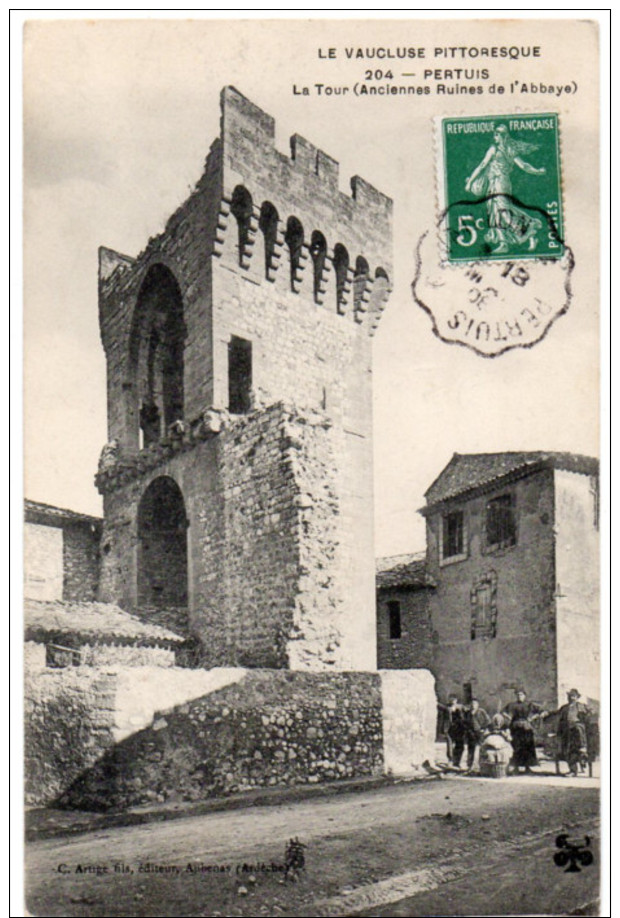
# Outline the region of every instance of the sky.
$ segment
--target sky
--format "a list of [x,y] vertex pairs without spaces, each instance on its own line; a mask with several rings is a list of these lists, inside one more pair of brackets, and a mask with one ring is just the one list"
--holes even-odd
[[[543,33],[537,23],[508,23],[358,22],[44,22],[26,24],[24,51],[24,319],[25,497],[97,515],[102,505],[92,479],[106,438],[105,360],[99,337],[97,306],[97,249],[101,244],[135,257],[188,195],[199,178],[210,144],[219,132],[219,91],[230,83],[276,118],[276,144],[285,152],[290,134],[298,132],[339,161],[342,190],[356,172],[394,199],[394,289],[374,340],[375,520],[377,556],[424,549],[423,494],[454,453],[545,449],[598,455],[598,247],[596,209],[596,87],[587,67],[594,36],[580,32],[582,55],[576,54],[576,23],[558,23]],[[454,44],[517,46],[542,46],[541,63],[492,62],[492,78],[507,82],[516,74],[550,82],[576,81],[579,93],[553,99],[552,110],[560,112],[566,237],[575,254],[572,305],[537,346],[488,360],[463,347],[447,345],[433,336],[429,317],[413,301],[414,252],[420,235],[433,227],[437,216],[433,116],[503,111],[508,103],[492,96],[359,98],[316,95],[315,83],[345,85],[362,76],[368,63],[346,61],[346,47],[436,47]],[[529,97],[518,104],[525,111],[549,110],[537,102]],[[309,97],[294,94],[293,85],[313,87]],[[330,46],[337,49],[336,60],[320,59]]]

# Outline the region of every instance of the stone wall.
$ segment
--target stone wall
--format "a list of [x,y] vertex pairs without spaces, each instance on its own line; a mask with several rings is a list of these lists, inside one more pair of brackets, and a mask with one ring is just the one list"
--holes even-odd
[[383,728],[384,768],[387,774],[402,775],[418,773],[423,762],[433,762],[435,755],[434,739],[437,714],[435,688],[435,681],[430,671],[423,669],[411,670],[389,670],[380,672],[381,684]]
[[99,527],[87,521],[55,521],[45,524],[26,519],[24,530],[24,549],[25,597],[40,600],[92,601],[96,598],[99,574]]
[[34,805],[52,804],[81,809],[103,809],[177,800],[196,800],[261,787],[313,784],[366,775],[415,773],[425,759],[432,759],[436,709],[433,678],[427,670],[372,673],[306,673],[234,668],[199,670],[153,667],[97,669],[85,666],[60,670],[40,670],[27,675],[25,699],[27,800]]
[[63,596],[63,533],[61,528],[26,521],[24,528],[24,597],[40,600],[61,600]]
[[145,278],[154,266],[163,266],[171,271],[179,287],[183,303],[183,320],[186,330],[184,349],[184,417],[188,421],[198,418],[205,407],[213,403],[213,375],[211,313],[211,259],[208,255],[209,241],[214,239],[222,190],[220,145],[217,141],[212,147],[204,172],[192,194],[170,218],[163,233],[150,240],[144,251],[135,260],[106,249],[100,250],[99,299],[100,330],[107,361],[108,438],[117,440],[122,454],[127,455],[139,449],[139,416],[140,379],[133,378],[127,363],[131,341],[136,329],[138,299]]
[[133,734],[110,750],[96,766],[84,772],[57,800],[62,806],[91,809],[102,809],[173,800],[193,800],[265,786],[307,784],[380,773],[384,766],[380,679],[377,674],[342,673],[318,674],[252,670],[236,683],[157,715],[151,727]]
[[26,670],[24,698],[25,794],[27,803],[35,805],[48,805],[88,768],[94,765],[114,743],[116,676],[88,667],[78,667],[59,670]]
[[[24,696],[26,800],[31,805],[47,805],[53,802],[77,780],[105,757],[116,744],[152,723],[155,710],[196,698],[242,678],[244,670],[192,670],[160,667],[150,658],[144,658],[141,666],[122,665],[120,661],[107,667],[80,666],[59,669],[41,668],[41,653],[35,659],[37,666],[27,665]],[[28,657],[34,656],[33,647],[45,654],[45,646],[27,642]],[[136,652],[148,652],[149,648],[135,648]],[[100,792],[106,793],[105,778]]]
[[96,599],[98,586],[99,572],[99,551],[100,529],[88,523],[66,523],[63,528],[63,600],[76,601],[92,601]]
[[[402,588],[380,589],[377,594],[377,656],[379,669],[402,669],[427,668],[432,664],[433,654],[432,632],[428,599],[429,589],[416,587],[410,588]],[[400,610],[401,636],[393,639],[390,634],[389,602],[398,602]]]
[[[338,488],[337,435],[327,415],[279,403],[240,417],[223,415],[220,432],[184,451],[171,451],[147,474],[136,474],[125,485],[106,494],[100,596],[104,602],[117,598],[125,608],[137,610],[138,509],[141,496],[157,476],[168,476],[176,482],[184,496],[187,521],[190,628],[203,642],[205,665],[244,665],[296,669],[353,668],[356,660],[368,670],[376,666],[374,628],[368,634],[358,605],[357,621],[351,615],[352,590],[345,589],[356,572],[342,522],[342,500],[354,500]],[[363,639],[363,657],[355,652],[360,634]],[[373,566],[367,574],[373,587]],[[359,538],[366,537],[360,524]],[[137,611],[142,618],[152,613]]]

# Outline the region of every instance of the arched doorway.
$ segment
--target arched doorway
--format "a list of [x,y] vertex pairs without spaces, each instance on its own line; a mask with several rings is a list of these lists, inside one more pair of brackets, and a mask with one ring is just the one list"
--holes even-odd
[[188,524],[182,492],[171,477],[163,476],[152,481],[142,496],[138,509],[138,575],[137,580],[138,604],[140,608],[187,608],[188,598],[187,535]]

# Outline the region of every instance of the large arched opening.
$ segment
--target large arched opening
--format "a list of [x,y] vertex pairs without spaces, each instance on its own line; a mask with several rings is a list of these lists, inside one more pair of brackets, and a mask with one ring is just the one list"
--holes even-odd
[[138,509],[138,559],[137,584],[138,606],[143,609],[184,608],[188,605],[187,519],[183,497],[180,489],[174,480],[166,475],[153,480],[143,494]]
[[140,433],[140,447],[148,447],[164,436],[172,423],[183,418],[184,402],[184,349],[185,329],[183,317],[183,302],[178,284],[170,269],[161,264],[154,264],[148,271],[144,279],[138,297],[130,347],[131,389],[137,402],[137,423],[136,437]]

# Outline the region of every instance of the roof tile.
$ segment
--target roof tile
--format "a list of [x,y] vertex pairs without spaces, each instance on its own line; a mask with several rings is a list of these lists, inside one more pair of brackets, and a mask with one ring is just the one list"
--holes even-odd
[[90,602],[46,601],[27,599],[24,606],[24,623],[27,637],[46,634],[72,634],[100,638],[117,638],[123,641],[131,641],[166,644],[183,641],[183,637],[158,625],[142,621],[112,603]]
[[462,455],[455,453],[449,463],[425,493],[428,506],[435,504],[487,485],[505,476],[548,468],[556,468],[591,475],[598,474],[598,459],[576,454],[559,452],[533,451],[535,452],[514,452],[467,454]]

